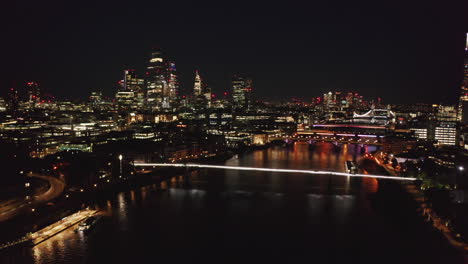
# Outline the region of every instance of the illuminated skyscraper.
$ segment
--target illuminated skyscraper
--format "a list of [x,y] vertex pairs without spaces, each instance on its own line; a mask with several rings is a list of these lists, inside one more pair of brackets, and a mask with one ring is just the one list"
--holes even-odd
[[330,92],[323,94],[323,104],[329,108],[330,107],[334,104],[334,101],[333,94],[330,90]]
[[193,91],[194,97],[197,97],[201,95],[202,93],[202,81],[200,76],[198,70],[196,70],[195,73],[194,89]]
[[462,81],[460,98],[459,99],[458,115],[457,117],[458,121],[460,121],[464,124],[468,124],[468,33],[466,33],[466,44],[465,49],[464,72],[463,81]]
[[235,74],[233,77],[232,82],[232,92],[233,108],[242,109],[246,109],[247,105],[246,85],[246,81],[244,77],[239,74]]
[[13,112],[17,111],[19,107],[19,102],[20,100],[18,90],[14,88],[10,88],[8,95],[8,101],[7,99],[8,106],[8,110],[12,111]]
[[40,102],[41,94],[39,86],[37,82],[30,81],[26,83],[26,84],[24,96],[24,101],[27,102],[33,107],[38,103]]
[[124,76],[122,88],[122,92],[129,92],[133,93],[132,104],[135,106],[140,107],[144,104],[145,96],[145,84],[144,79],[138,77],[136,71],[132,69],[129,69],[124,71]]
[[455,106],[444,106],[440,105],[437,112],[436,117],[435,138],[439,145],[456,145],[458,136],[457,125],[457,110]]
[[211,94],[212,96],[211,90],[203,80],[200,75],[198,70],[196,70],[195,73],[194,89],[193,94],[195,105],[198,108],[210,108],[211,106]]
[[211,108],[212,94],[211,88],[207,85],[205,84],[203,88],[203,97],[205,98],[206,106],[207,108]]
[[179,85],[177,73],[176,68],[176,66],[174,62],[169,62],[168,69],[168,91],[169,103],[173,106],[178,105],[179,97]]
[[147,106],[153,109],[170,108],[176,107],[179,102],[179,85],[175,63],[171,61],[166,62],[159,48],[153,48],[145,76],[146,88],[146,100]]
[[149,107],[153,108],[154,107],[159,108],[163,107],[163,102],[167,101],[169,100],[164,97],[168,97],[168,86],[166,77],[167,75],[167,69],[164,63],[161,50],[158,48],[154,48],[151,53],[150,59],[147,67],[146,76],[146,101]]
[[138,77],[135,70],[131,69],[127,70],[124,70],[124,81],[123,86],[124,84],[124,90],[136,92],[134,93],[144,93],[144,79],[138,78]]

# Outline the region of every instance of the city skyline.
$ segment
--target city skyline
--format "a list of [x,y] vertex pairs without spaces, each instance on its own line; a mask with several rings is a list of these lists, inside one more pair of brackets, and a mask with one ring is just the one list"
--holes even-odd
[[93,3],[58,1],[34,1],[8,2],[1,20],[6,25],[0,65],[0,158],[2,162],[0,186],[0,263],[42,264],[47,263],[145,263],[246,262],[379,263],[409,263],[442,264],[467,263],[468,257],[468,25],[465,21],[468,2],[402,1],[360,3],[355,1],[311,2],[205,1],[118,1]]
[[[176,8],[168,3],[149,5],[146,11],[137,4],[126,10],[121,10],[114,6],[98,5],[93,12],[79,7],[57,5],[49,11],[47,4],[37,6],[24,4],[13,5],[11,14],[16,15],[18,23],[7,20],[8,30],[12,35],[9,48],[24,47],[5,54],[6,61],[2,67],[1,96],[5,96],[7,89],[14,85],[19,86],[25,80],[33,80],[58,97],[85,98],[93,91],[102,91],[107,95],[114,94],[122,70],[131,69],[144,70],[152,46],[159,45],[176,62],[182,90],[187,94],[193,85],[193,71],[200,68],[206,75],[215,94],[230,90],[230,81],[234,73],[241,72],[254,76],[256,97],[269,99],[284,98],[283,90],[288,90],[287,96],[295,96],[306,100],[329,91],[355,91],[373,98],[382,97],[389,103],[409,103],[416,100],[426,103],[455,103],[463,77],[463,63],[465,30],[462,15],[442,19],[443,11],[461,12],[463,5],[449,5],[440,9],[433,3],[428,2],[423,12],[418,12],[419,4],[408,4],[405,10],[399,10],[396,5],[383,8],[361,5],[355,8],[346,5],[338,6],[323,4],[313,7],[303,6],[312,13],[298,10],[299,6],[287,5],[281,8],[256,4],[225,8],[203,3]],[[173,11],[159,15],[157,22],[149,23],[144,16],[157,9]],[[104,14],[114,17],[125,17],[122,21],[110,23],[103,19]],[[210,16],[218,21],[217,25],[209,24]],[[37,40],[34,46],[27,45],[30,38]],[[133,37],[120,37],[120,32],[126,32]],[[51,24],[55,19],[64,22],[60,25]],[[95,34],[105,28],[109,29],[105,34]],[[373,25],[363,23],[368,20],[374,21]],[[407,93],[405,97],[397,95],[403,91]],[[427,91],[445,91],[439,94]],[[154,34],[146,34],[150,28]],[[117,14],[108,14],[117,9]],[[195,14],[201,18],[194,20]]]

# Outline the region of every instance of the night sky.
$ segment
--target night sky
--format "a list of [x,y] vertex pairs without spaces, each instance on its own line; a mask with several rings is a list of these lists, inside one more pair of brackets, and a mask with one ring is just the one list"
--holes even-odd
[[214,1],[162,1],[116,1],[99,4],[81,1],[36,1],[11,1],[2,7],[2,34],[0,94],[5,95],[8,87],[21,85],[25,80],[36,80],[45,89],[61,98],[86,98],[92,90],[100,90],[109,96],[113,94],[125,68],[143,69],[152,46],[160,46],[169,57],[175,60],[179,73],[183,94],[192,89],[193,71],[198,68],[216,93],[228,90],[231,74],[239,72],[254,76],[254,95],[259,98],[288,98],[293,96],[308,99],[330,90],[355,91],[369,97],[382,97],[386,103],[411,103],[418,102],[435,103],[456,101],[463,73],[465,33],[468,29],[467,1],[376,1],[365,3],[354,1],[317,1],[320,3],[285,1]]

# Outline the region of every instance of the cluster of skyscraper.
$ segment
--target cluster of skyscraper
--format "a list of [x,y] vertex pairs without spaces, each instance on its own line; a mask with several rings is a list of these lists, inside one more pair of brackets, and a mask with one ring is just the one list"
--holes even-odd
[[[198,109],[212,107],[214,98],[211,89],[203,80],[198,70],[195,71],[193,87],[193,91],[187,95],[181,95],[176,66],[174,61],[167,61],[159,48],[154,48],[152,52],[146,68],[145,74],[141,76],[134,70],[125,70],[123,80],[119,81],[119,88],[116,97],[117,102],[121,108],[143,109],[152,110],[176,109],[179,107],[191,106]],[[248,109],[251,101],[252,83],[252,79],[236,74],[235,74],[232,81],[232,107],[239,109]]]
[[44,93],[40,88],[39,83],[32,81],[27,81],[22,85],[16,88],[10,88],[8,95],[7,102],[10,110],[14,111],[21,110],[25,110],[29,109],[34,108],[39,104],[50,100]]
[[147,107],[151,109],[167,109],[178,106],[179,102],[179,86],[175,63],[171,61],[166,62],[160,49],[153,49],[145,72],[144,76],[139,76],[135,70],[125,70],[123,80],[119,81],[119,88],[115,98],[121,107],[138,108]]

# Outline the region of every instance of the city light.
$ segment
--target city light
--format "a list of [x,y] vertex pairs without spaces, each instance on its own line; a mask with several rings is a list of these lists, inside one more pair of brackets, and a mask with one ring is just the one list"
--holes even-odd
[[318,175],[346,176],[355,177],[360,177],[395,180],[414,181],[417,179],[415,178],[409,177],[387,176],[383,175],[361,174],[356,174],[339,172],[329,171],[307,170],[284,169],[268,168],[247,167],[237,166],[208,165],[206,164],[195,164],[165,163],[134,163],[134,167],[181,167],[202,168],[221,169],[232,170],[255,171],[273,172],[294,173],[298,173]]
[[[165,244],[176,247],[179,252],[200,252],[200,248],[223,253],[240,246],[235,252],[260,253],[266,263],[265,252],[283,253],[289,259],[300,249],[309,248],[308,263],[320,258],[314,253],[348,252],[348,241],[357,241],[354,259],[367,259],[377,262],[402,254],[394,263],[419,259],[455,263],[445,258],[446,240],[454,247],[461,260],[468,251],[467,210],[461,210],[468,202],[468,179],[464,171],[468,155],[468,35],[463,35],[462,23],[449,23],[464,16],[461,8],[453,13],[441,2],[432,9],[429,2],[422,13],[418,4],[405,3],[405,8],[382,8],[371,10],[372,5],[354,6],[349,10],[346,5],[299,7],[287,10],[287,0],[278,7],[250,2],[244,7],[238,2],[226,12],[214,5],[166,3],[102,5],[106,12],[91,12],[90,16],[56,21],[63,30],[53,30],[53,34],[36,34],[34,25],[38,16],[13,8],[7,15],[9,34],[4,34],[10,45],[4,61],[4,92],[0,97],[0,152],[3,180],[0,184],[0,223],[5,222],[5,232],[0,239],[0,249],[16,245],[33,248],[5,253],[7,262],[17,257],[39,263],[67,260],[75,262],[112,257],[95,245],[121,249],[122,260],[139,259],[146,251],[154,263],[161,254],[143,249]],[[34,6],[33,14],[60,14],[64,11],[43,2]],[[63,41],[63,33],[85,39],[97,35],[89,46],[81,41]],[[420,219],[409,226],[380,224],[400,219]],[[91,229],[92,221],[102,216],[108,225],[92,227],[104,233],[96,236]],[[330,254],[336,262],[350,262],[349,254]],[[458,47],[452,54],[464,55],[464,59],[445,55],[443,47]],[[82,20],[92,25],[107,20],[108,33],[102,26],[83,26]],[[390,20],[376,18],[403,17],[400,27]],[[421,25],[428,29],[415,34],[411,29]],[[153,40],[162,40],[171,47],[159,47]],[[191,263],[199,260],[192,254],[185,254]],[[310,14],[315,9],[313,21],[301,18]],[[384,29],[390,29],[393,36],[385,38]],[[56,52],[46,52],[46,60],[40,52],[51,48]],[[116,36],[123,41],[102,41]],[[130,233],[131,243],[122,244]],[[406,250],[408,245],[417,246],[415,250]],[[446,84],[459,81],[458,87]],[[411,254],[426,255],[420,259]]]

